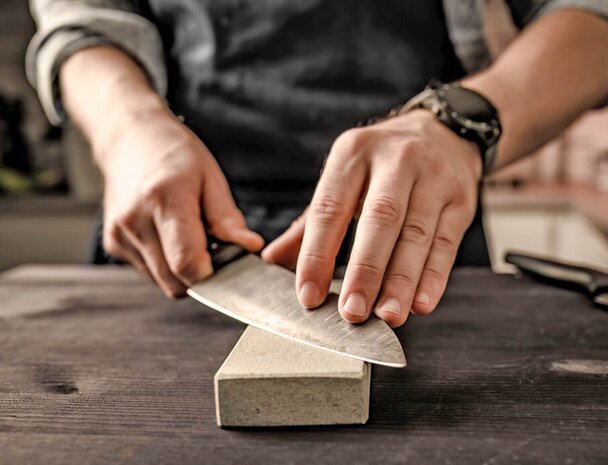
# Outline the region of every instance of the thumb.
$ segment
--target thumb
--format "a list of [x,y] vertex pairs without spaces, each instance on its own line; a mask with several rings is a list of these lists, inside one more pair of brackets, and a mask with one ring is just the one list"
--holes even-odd
[[305,212],[293,222],[287,230],[272,242],[263,250],[261,255],[263,260],[269,263],[274,263],[290,269],[295,268],[302,242],[305,224],[306,212]]

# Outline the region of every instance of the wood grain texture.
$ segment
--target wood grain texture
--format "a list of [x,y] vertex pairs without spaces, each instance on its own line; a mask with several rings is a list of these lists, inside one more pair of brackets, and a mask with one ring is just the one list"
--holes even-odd
[[126,268],[66,268],[27,268],[0,278],[0,464],[42,463],[46,465],[120,463],[154,464],[235,463],[298,463],[551,464],[604,464],[608,453],[608,375],[592,366],[604,367],[608,356],[608,314],[596,310],[581,296],[513,277],[492,275],[488,270],[456,269],[445,299],[433,316],[412,318],[398,334],[410,356],[408,369],[375,368],[372,380],[371,417],[366,426],[310,427],[293,429],[221,430],[214,423],[213,376],[244,329],[241,325],[190,300],[171,302]]

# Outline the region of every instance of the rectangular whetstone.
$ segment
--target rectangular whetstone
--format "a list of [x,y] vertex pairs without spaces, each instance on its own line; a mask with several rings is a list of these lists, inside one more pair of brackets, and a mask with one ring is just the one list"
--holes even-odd
[[345,424],[361,424],[367,421],[369,414],[369,403],[371,366],[367,363],[289,340],[252,327],[248,327],[214,377],[217,422],[219,426],[232,427],[318,425]]

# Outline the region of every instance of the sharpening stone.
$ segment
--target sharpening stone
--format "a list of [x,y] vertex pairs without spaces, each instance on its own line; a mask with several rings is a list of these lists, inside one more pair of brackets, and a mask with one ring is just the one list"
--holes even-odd
[[364,424],[369,415],[371,364],[292,341],[252,327],[248,327],[214,377],[217,424],[223,427],[248,427],[349,424]]

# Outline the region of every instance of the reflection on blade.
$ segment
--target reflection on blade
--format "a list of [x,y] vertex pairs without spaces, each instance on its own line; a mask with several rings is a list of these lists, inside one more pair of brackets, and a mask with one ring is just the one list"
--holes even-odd
[[308,310],[302,307],[297,300],[294,289],[295,275],[290,271],[278,266],[264,263],[258,256],[248,255],[221,269],[209,278],[194,285],[188,290],[188,294],[195,299],[212,308],[247,324],[296,341],[355,358],[373,363],[395,367],[402,367],[406,365],[405,355],[399,341],[389,326],[381,320],[373,316],[364,325],[352,325],[342,319],[338,312],[337,304],[338,296],[332,293],[322,306],[314,310]]

